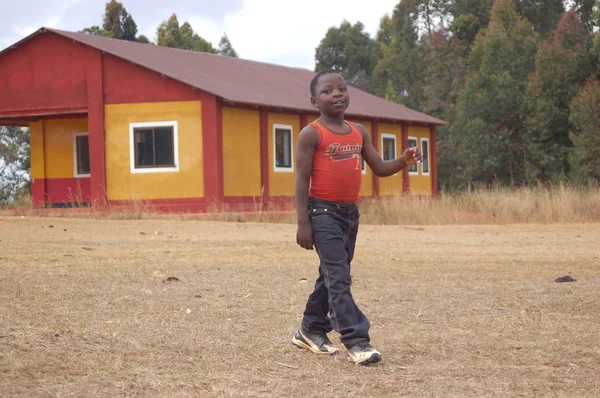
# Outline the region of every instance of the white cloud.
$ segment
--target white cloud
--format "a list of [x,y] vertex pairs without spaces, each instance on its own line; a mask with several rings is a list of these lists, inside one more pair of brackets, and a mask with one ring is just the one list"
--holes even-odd
[[[300,1],[278,0],[243,0],[243,4],[238,0],[179,0],[166,4],[153,0],[121,0],[138,25],[138,32],[145,35],[151,40],[155,40],[157,26],[175,11],[181,23],[188,20],[197,33],[216,46],[224,32],[228,35],[234,48],[243,58],[292,66],[313,69],[315,50],[331,26],[339,26],[344,19],[352,23],[362,21],[368,34],[375,35],[381,18],[386,14],[391,14],[399,0],[304,0]],[[92,25],[101,25],[104,6],[107,0],[21,0],[9,3],[8,14],[0,14],[0,50],[22,39],[43,26],[73,31],[77,31]]]
[[339,25],[344,19],[354,24],[359,21],[365,25],[365,30],[373,36],[376,34],[380,20],[385,14],[390,14],[399,0],[370,0],[366,6],[365,1],[349,0],[342,2],[331,0],[305,0],[301,2],[291,2],[280,0],[245,0],[243,9],[235,13],[226,15],[224,22],[220,24],[200,18],[189,19],[196,32],[216,46],[225,31],[240,57],[260,61],[277,63],[297,67],[314,68],[314,51],[330,27]]

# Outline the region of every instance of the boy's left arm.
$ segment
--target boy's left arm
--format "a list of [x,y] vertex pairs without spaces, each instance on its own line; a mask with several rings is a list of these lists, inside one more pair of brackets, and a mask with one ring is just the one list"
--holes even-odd
[[395,159],[384,161],[379,154],[373,145],[365,127],[360,124],[356,124],[357,127],[362,134],[363,138],[362,156],[373,172],[379,177],[385,177],[396,174],[398,172],[408,165],[412,165],[422,161],[422,153],[417,147],[407,148],[401,156]]

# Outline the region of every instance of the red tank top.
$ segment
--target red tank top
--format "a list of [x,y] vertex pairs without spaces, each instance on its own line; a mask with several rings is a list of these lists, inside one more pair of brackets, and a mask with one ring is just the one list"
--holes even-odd
[[363,138],[361,133],[354,124],[347,122],[352,130],[346,134],[337,134],[324,127],[318,120],[310,124],[316,128],[320,135],[320,141],[314,155],[310,185],[309,195],[319,199],[335,202],[350,202],[358,199],[362,180],[362,165],[361,157]]

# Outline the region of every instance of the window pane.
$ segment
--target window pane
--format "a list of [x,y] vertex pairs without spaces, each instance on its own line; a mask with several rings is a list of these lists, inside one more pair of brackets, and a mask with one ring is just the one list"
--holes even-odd
[[86,174],[90,174],[89,146],[89,136],[76,136],[77,164],[77,174],[81,175]]
[[423,139],[422,143],[423,161],[422,165],[423,169],[423,173],[429,173],[429,167],[428,148],[428,141]]
[[392,160],[396,158],[395,149],[395,139],[391,138],[383,138],[383,159],[384,161],[388,160]]
[[154,129],[155,145],[155,166],[175,166],[174,157],[173,127],[161,127]]
[[291,153],[291,131],[286,129],[276,129],[275,133],[276,166],[277,167],[292,168]]
[[[415,139],[409,139],[408,142],[408,146],[409,148],[416,147],[417,145],[417,140]],[[415,163],[415,165],[410,165],[409,168],[409,172],[418,172],[418,167]]]
[[136,150],[135,159],[135,164],[136,168],[141,167],[154,166],[154,154],[153,131],[152,129],[135,129],[135,152]]

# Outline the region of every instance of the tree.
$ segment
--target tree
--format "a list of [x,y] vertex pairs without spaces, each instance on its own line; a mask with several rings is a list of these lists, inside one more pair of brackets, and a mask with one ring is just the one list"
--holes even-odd
[[392,19],[388,16],[390,15],[386,15],[380,19],[380,25],[376,37],[376,41],[385,46],[390,46],[394,35],[393,24]]
[[102,36],[117,39],[132,41],[140,41],[136,38],[137,32],[137,25],[132,16],[128,13],[123,4],[115,0],[112,0],[106,3],[102,27],[95,25],[88,28],[84,28],[81,32],[88,34]]
[[[166,21],[162,22],[157,29],[157,45],[162,46],[176,48],[183,48],[183,44],[182,37],[179,24],[178,19],[176,14],[172,14],[170,18]],[[190,25],[188,24],[184,28],[184,34],[188,40],[192,37],[190,33],[194,33],[188,31],[188,25],[190,30],[192,30]],[[188,34],[191,37],[187,37]]]
[[582,182],[595,181],[596,183],[600,182],[600,83],[595,76],[591,78],[574,99],[571,105],[570,122],[573,128],[571,135],[573,146],[569,154],[571,166],[570,176],[575,181]]
[[339,27],[331,27],[316,49],[315,58],[316,63],[315,70],[317,72],[330,68],[335,69],[341,73],[351,85],[371,91],[369,87],[371,82],[373,71],[380,56],[378,43],[371,39],[368,33],[364,31],[364,26],[360,21],[353,25],[344,20]]
[[539,40],[530,23],[518,15],[512,0],[497,0],[492,10],[489,26],[477,36],[470,55],[470,74],[459,97],[457,107],[457,122],[451,127],[457,140],[460,162],[456,169],[457,183],[465,185],[472,181],[480,181],[485,183],[500,182],[504,184],[516,185],[524,181],[523,141],[524,119],[522,111],[528,75],[534,69],[534,58]]
[[29,133],[29,129],[6,127],[1,126],[0,129],[0,204],[4,204],[13,200],[21,190],[30,190],[30,162]]
[[106,33],[103,29],[96,25],[95,25],[88,28],[85,28],[80,32],[92,35],[107,37],[107,31]]
[[453,181],[454,165],[459,163],[456,137],[454,136],[451,128],[456,118],[456,104],[459,94],[464,86],[467,68],[469,47],[446,29],[441,28],[431,36],[430,48],[426,58],[427,70],[424,76],[424,89],[423,112],[438,117],[448,122],[448,126],[441,126],[437,129],[439,185],[449,189]]
[[[488,26],[490,18],[490,14],[495,0],[455,0],[450,3],[449,10],[454,22],[462,16],[469,16],[470,23],[468,24],[479,26],[480,29],[484,29]],[[452,29],[453,33],[455,30],[453,27]]]
[[517,12],[524,17],[528,19],[540,36],[545,37],[554,31],[557,23],[561,16],[565,11],[564,0],[518,0],[516,3]]
[[106,4],[105,12],[103,20],[103,30],[107,32],[107,36],[112,38],[132,41],[136,41],[137,26],[132,17],[126,10],[122,3],[115,0],[112,0]]
[[526,114],[528,114],[525,137],[527,158],[526,165],[528,182],[533,183],[539,181],[548,182],[564,180],[570,172],[568,153],[571,142],[568,135],[571,128],[569,124],[570,106],[572,100],[585,83],[592,72],[596,70],[591,50],[592,41],[576,12],[571,11],[564,14],[552,36],[542,43],[536,57],[536,71],[530,78],[525,105]]
[[589,32],[591,32],[597,22],[598,4],[597,0],[572,0],[573,6],[572,8],[581,19],[584,27]]
[[237,52],[234,49],[229,39],[226,34],[224,34],[221,39],[218,46],[217,53],[221,55],[233,57],[237,58],[238,56]]
[[180,27],[178,19],[176,14],[172,14],[168,20],[161,23],[157,29],[157,45],[162,46],[200,52],[216,53],[216,50],[212,46],[212,44],[195,33],[191,25],[188,22],[184,22]]
[[137,41],[141,43],[148,44],[152,44],[148,38],[144,35],[140,35],[139,37],[138,35]]
[[428,47],[427,38],[421,41],[419,39],[418,25],[419,17],[418,0],[401,0],[395,7],[391,21],[393,32],[392,40],[388,46],[383,47],[383,56],[373,72],[373,81],[376,94],[391,101],[403,104],[413,109],[420,110],[423,98],[423,76],[426,69],[425,60],[425,55]]

